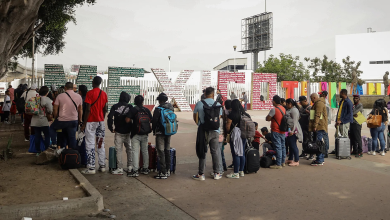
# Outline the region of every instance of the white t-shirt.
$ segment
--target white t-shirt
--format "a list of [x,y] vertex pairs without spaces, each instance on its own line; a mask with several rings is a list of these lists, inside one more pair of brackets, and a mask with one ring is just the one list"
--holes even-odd
[[[7,95],[4,99],[4,103],[2,109],[2,111],[10,111],[11,106],[11,102],[9,101],[11,101],[10,96]],[[5,103],[8,101],[10,103]]]

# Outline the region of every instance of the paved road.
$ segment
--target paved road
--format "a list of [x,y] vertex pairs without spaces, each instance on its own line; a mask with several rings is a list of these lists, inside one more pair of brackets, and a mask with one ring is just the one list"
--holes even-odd
[[[196,127],[192,121],[192,113],[178,113],[180,123],[179,128],[179,133],[172,137],[172,147],[177,148],[177,172],[166,180],[155,180],[152,174],[141,176],[135,179],[124,176],[114,176],[107,173],[87,177],[90,182],[103,194],[106,207],[111,209],[111,213],[116,215],[118,219],[230,219],[367,219],[389,219],[387,211],[387,202],[390,198],[390,194],[387,187],[390,180],[390,156],[370,156],[365,154],[362,159],[342,160],[336,160],[333,155],[327,159],[324,167],[311,167],[309,161],[302,159],[300,167],[287,167],[280,170],[261,169],[257,174],[251,174],[239,179],[228,179],[214,180],[206,175],[206,181],[199,182],[191,179],[191,175],[196,174],[198,162],[195,152]],[[269,123],[264,121],[267,111],[250,112],[253,118],[259,123],[259,127],[265,126],[269,127]],[[329,125],[330,149],[334,149],[334,127]],[[108,134],[106,140],[106,149],[113,144],[113,134]],[[231,163],[230,149],[225,149],[226,160]],[[210,156],[208,154],[207,173],[212,172]],[[369,130],[364,126],[363,135],[369,136]],[[86,216],[85,219],[94,219]],[[153,137],[150,141],[154,143]]]

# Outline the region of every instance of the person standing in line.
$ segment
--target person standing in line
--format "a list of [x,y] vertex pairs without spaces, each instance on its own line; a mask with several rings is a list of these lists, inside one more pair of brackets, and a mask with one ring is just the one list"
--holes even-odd
[[107,104],[108,100],[107,98],[107,94],[99,88],[102,82],[102,78],[98,76],[93,77],[92,85],[93,89],[87,92],[86,99],[85,97],[86,108],[84,117],[83,117],[81,130],[85,132],[85,137],[87,156],[87,167],[89,168],[81,172],[84,174],[96,174],[95,165],[95,146],[97,141],[98,162],[99,166],[98,170],[104,173],[106,169],[105,158],[106,158],[104,145],[105,131],[105,126],[104,119],[107,112]]
[[287,113],[286,112],[285,108],[281,105],[281,98],[277,95],[276,94],[273,98],[273,104],[274,108],[270,110],[269,114],[267,115],[266,120],[271,122],[272,139],[272,143],[275,145],[277,154],[276,160],[276,164],[269,167],[272,169],[280,169],[285,166],[286,149],[285,144],[285,131],[280,131],[279,126],[281,124],[283,116]]
[[4,123],[7,124],[12,124],[9,121],[9,117],[11,106],[11,99],[9,94],[11,93],[7,90],[5,93],[4,103],[2,107],[2,111],[5,113],[3,113],[4,119]]
[[[81,163],[83,166],[87,166],[88,157],[87,155],[85,139],[85,133],[83,132],[79,129],[78,136],[78,143],[79,151],[81,159]],[[82,113],[83,117],[85,115],[86,105],[85,101],[88,90],[87,86],[83,85],[79,85],[78,90],[78,94],[81,96],[82,100]],[[84,122],[85,121],[81,122],[84,123]],[[81,124],[80,127],[81,129]]]
[[193,179],[203,181],[206,179],[204,174],[206,165],[206,157],[207,147],[209,146],[212,157],[213,169],[214,175],[214,179],[217,180],[222,178],[221,154],[221,150],[219,147],[219,137],[220,131],[219,127],[215,130],[208,128],[205,120],[205,116],[204,105],[206,104],[211,107],[215,104],[215,106],[221,106],[220,113],[217,119],[218,123],[222,113],[222,107],[219,103],[214,101],[214,88],[208,86],[205,93],[206,99],[197,103],[194,110],[193,115],[193,119],[195,123],[197,123],[198,127],[196,149],[197,155],[199,159],[199,169],[197,174],[192,176]]
[[152,127],[153,135],[156,136],[156,143],[157,153],[159,160],[161,169],[157,175],[153,178],[160,179],[166,179],[170,176],[171,158],[170,151],[170,147],[171,135],[165,135],[164,127],[161,122],[161,108],[168,109],[174,111],[173,106],[168,102],[168,96],[164,93],[160,93],[157,99],[159,103],[158,109],[156,107],[153,114],[152,123]]
[[38,115],[32,115],[31,126],[34,127],[34,128],[36,136],[35,139],[35,147],[38,154],[41,153],[40,145],[43,138],[41,134],[42,132],[44,135],[44,141],[45,149],[48,149],[50,142],[49,124],[48,115],[50,119],[53,112],[52,100],[47,97],[47,96],[49,92],[49,88],[46,86],[42,86],[39,92],[40,100],[40,101],[39,105],[41,110]]
[[[23,112],[24,114],[24,131],[25,141],[29,141],[30,133],[30,127],[31,123],[32,115],[28,115]],[[26,102],[33,97],[37,97],[38,95],[38,93],[36,91],[37,86],[36,84],[32,84],[31,87],[22,94],[21,98],[24,98],[25,102]],[[33,127],[31,127],[31,135],[35,135],[35,132]],[[26,86],[25,88],[27,88]]]
[[223,105],[223,98],[219,89],[218,89],[216,93],[217,93],[217,97],[216,101],[222,105]]
[[13,87],[11,86],[13,85],[9,85],[9,86],[8,90],[10,94],[9,95],[11,100],[11,104],[14,99],[15,101],[14,93],[15,91]]
[[231,100],[233,100],[237,99],[237,97],[234,92],[235,91],[232,91],[230,96]]
[[152,120],[152,115],[149,109],[145,108],[143,105],[144,99],[142,95],[137,95],[134,100],[135,107],[130,110],[125,119],[128,124],[132,122],[131,135],[131,144],[132,166],[132,170],[128,172],[127,177],[138,177],[139,175],[138,168],[139,170],[139,154],[141,149],[143,160],[142,168],[140,169],[140,173],[148,175],[150,171],[148,170],[149,165],[148,142],[148,134],[152,132],[150,124]]
[[202,92],[201,99],[201,101],[205,99],[206,99],[205,90],[205,88]]
[[[309,123],[309,131],[314,132],[317,141],[323,141],[324,137],[328,131],[328,123],[326,107],[324,98],[319,98],[317,93],[313,93],[312,95],[311,93],[311,100],[312,100],[314,104],[311,109],[312,110],[314,111],[314,119],[310,120]],[[311,163],[311,166],[322,166],[324,163],[324,154],[326,153],[326,149],[323,149],[323,152],[318,153],[317,156],[316,160]]]
[[290,131],[288,133],[286,140],[290,149],[289,150],[289,155],[287,163],[290,166],[299,166],[299,151],[297,145],[297,139],[301,144],[303,140],[303,135],[299,122],[300,115],[298,110],[299,106],[297,104],[293,99],[290,98],[286,100],[287,113],[286,111],[288,127]]
[[386,107],[386,103],[383,99],[379,99],[375,101],[374,106],[372,110],[369,115],[368,119],[369,119],[374,115],[381,115],[382,117],[382,121],[381,126],[374,128],[370,128],[370,132],[372,137],[372,152],[367,154],[375,156],[378,149],[378,139],[379,137],[380,145],[381,149],[380,150],[382,156],[385,156],[386,140],[385,142],[384,131],[386,126],[388,122],[388,111]]
[[67,144],[70,149],[78,150],[78,147],[76,143],[76,133],[78,125],[78,122],[81,122],[82,112],[82,101],[81,96],[73,92],[73,83],[67,82],[65,85],[66,92],[58,95],[54,104],[53,111],[53,116],[56,120],[52,124],[52,129],[57,130],[62,130],[62,132],[58,132],[58,139],[57,144],[62,148],[66,148]]
[[242,98],[239,100],[244,102],[244,110],[247,111],[247,104],[248,100],[247,96],[245,92],[242,92]]
[[351,148],[352,148],[356,158],[360,158],[363,157],[362,148],[362,144],[361,133],[362,125],[357,122],[355,118],[358,117],[358,112],[363,113],[363,106],[360,102],[360,95],[353,95],[353,99],[354,103],[353,108],[353,113],[354,119],[352,124],[351,122],[350,131],[350,138]]
[[[130,139],[131,125],[127,124],[125,120],[126,116],[130,111],[133,107],[129,103],[131,96],[123,90],[120,95],[119,102],[111,107],[110,113],[108,115],[107,121],[108,129],[112,132],[110,133],[115,133],[115,142],[114,140],[116,151],[117,165],[117,169],[113,170],[111,173],[115,175],[123,175],[124,172],[123,169],[122,157],[123,147],[124,144],[126,150],[127,156],[127,164],[128,170],[131,170],[131,150]],[[115,128],[112,127],[114,123]]]
[[[340,97],[341,99],[339,105],[338,114],[337,112],[335,127],[339,127],[339,130],[341,134],[341,137],[343,137],[347,138],[348,136],[349,131],[350,127],[350,123],[353,123],[353,112],[352,107],[353,105],[350,99],[348,98],[346,89],[342,89],[340,92]],[[335,137],[337,137],[338,136],[337,129],[336,130]],[[331,154],[335,154],[335,150],[334,149],[331,153]]]
[[[302,130],[303,135],[302,150],[302,154],[298,157],[302,158],[306,158],[308,156],[307,155],[304,151],[304,150],[307,146],[308,142],[309,143],[311,135],[309,131],[309,125],[310,111],[311,107],[308,102],[306,96],[301,96],[300,95],[299,100],[301,107],[299,110],[300,116],[299,122]],[[311,160],[313,160],[315,156],[311,155],[306,159]]]
[[[332,112],[328,99],[327,100],[328,93],[327,91],[323,91],[318,93],[320,97],[320,98],[324,98],[327,112],[328,118],[328,125],[330,125],[331,124]],[[325,142],[326,148],[326,153],[324,157],[324,158],[328,158],[329,144],[329,139],[328,134],[327,134],[323,137]]]

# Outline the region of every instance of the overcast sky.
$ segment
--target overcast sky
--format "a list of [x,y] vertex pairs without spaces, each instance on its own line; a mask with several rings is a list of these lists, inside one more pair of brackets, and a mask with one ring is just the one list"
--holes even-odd
[[[68,33],[66,37],[66,46],[63,52],[56,56],[38,57],[38,67],[43,68],[44,64],[63,64],[65,68],[69,68],[71,64],[80,64],[97,65],[99,70],[105,70],[109,66],[135,66],[147,69],[154,68],[161,68],[168,69],[168,56],[171,56],[171,71],[179,71],[184,69],[201,70],[211,70],[226,59],[234,57],[233,45],[237,45],[241,51],[241,19],[264,12],[264,0],[156,0],[140,1],[118,0],[98,0],[94,6],[84,6],[77,9],[77,25],[72,24],[68,25]],[[335,35],[365,33],[368,27],[372,27],[374,31],[390,31],[389,13],[390,1],[386,0],[329,0],[325,1],[315,0],[267,0],[267,11],[273,12],[274,18],[274,47],[266,55],[284,53],[304,57],[310,57],[321,56],[325,54],[334,59]],[[248,64],[251,68],[250,55],[236,52],[236,57],[248,57]],[[260,52],[259,61],[263,61],[264,53]],[[24,61],[20,63],[25,66]]]

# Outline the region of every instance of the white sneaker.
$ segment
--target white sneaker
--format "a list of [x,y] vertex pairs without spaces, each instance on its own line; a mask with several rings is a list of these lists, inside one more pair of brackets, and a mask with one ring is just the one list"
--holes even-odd
[[240,176],[239,173],[233,173],[229,174],[225,177],[235,179],[239,179]]
[[112,173],[110,174],[117,175],[123,175],[123,168],[119,168],[110,172]]
[[239,173],[240,177],[244,177],[244,171],[239,171]]
[[25,139],[25,142],[29,142],[29,140],[27,139]]
[[98,171],[103,172],[105,172],[106,171],[105,166],[99,166],[99,167]]
[[91,170],[93,169],[86,169],[80,172],[83,174],[95,174],[96,173],[95,169]]
[[370,151],[367,152],[368,155],[372,155],[372,152]]
[[372,151],[372,155],[375,156],[376,154],[376,152],[374,151]]
[[[213,172],[210,173],[211,177],[214,177],[215,173]],[[223,172],[220,174],[223,175],[225,173]]]
[[218,180],[222,178],[222,174],[215,173],[214,178],[214,180]]
[[126,172],[131,172],[133,168],[132,166],[128,166],[128,171]]
[[385,156],[385,151],[382,151],[381,156]]

